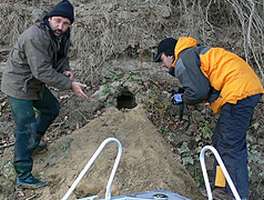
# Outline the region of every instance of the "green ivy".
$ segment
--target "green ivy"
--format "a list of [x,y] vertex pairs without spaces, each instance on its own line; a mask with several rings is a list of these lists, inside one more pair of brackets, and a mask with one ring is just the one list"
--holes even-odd
[[181,157],[182,163],[184,166],[191,165],[195,164],[194,163],[194,161],[192,157],[192,153],[188,146],[187,142],[183,142],[183,143],[179,149],[178,147],[178,152],[179,152]]

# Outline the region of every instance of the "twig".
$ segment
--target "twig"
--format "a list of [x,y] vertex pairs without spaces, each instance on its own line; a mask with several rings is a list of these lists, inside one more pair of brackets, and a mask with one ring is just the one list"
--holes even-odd
[[82,112],[78,109],[77,112],[83,117],[86,122],[88,122],[89,121]]
[[1,145],[0,147],[0,151],[1,150],[8,148],[12,146],[14,146],[15,142],[10,143],[5,145]]
[[158,88],[161,89],[161,86],[159,85],[154,81],[150,79],[148,81],[154,85]]
[[11,49],[0,49],[0,54],[4,53],[2,54],[8,54],[10,50]]
[[39,194],[36,194],[32,195],[32,196],[25,199],[26,200],[31,200],[39,196],[37,195]]

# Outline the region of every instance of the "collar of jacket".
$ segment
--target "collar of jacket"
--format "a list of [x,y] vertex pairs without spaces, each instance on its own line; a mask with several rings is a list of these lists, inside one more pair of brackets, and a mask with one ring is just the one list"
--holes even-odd
[[194,47],[198,45],[198,41],[195,39],[191,37],[180,37],[177,42],[176,45],[174,52],[175,58],[174,62],[173,62],[171,67],[175,68],[176,62],[178,60],[180,53],[184,50],[188,48],[190,48]]

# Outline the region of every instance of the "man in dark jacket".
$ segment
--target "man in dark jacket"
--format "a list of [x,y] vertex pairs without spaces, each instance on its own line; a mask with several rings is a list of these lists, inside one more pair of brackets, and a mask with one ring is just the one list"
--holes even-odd
[[[190,37],[180,37],[177,42],[174,38],[167,38],[161,41],[158,48],[158,52],[154,59],[157,62],[162,62],[170,74],[178,78],[183,87],[182,93],[177,93],[172,97],[174,104],[179,104],[183,103],[190,104],[194,104],[204,102],[209,102],[214,113],[220,112],[220,116],[217,122],[212,141],[214,146],[218,151],[242,199],[245,200],[249,198],[248,183],[247,154],[246,135],[254,109],[264,91],[262,84],[258,77],[249,65],[240,57],[232,53],[221,48],[210,48],[199,45],[197,41]],[[228,193],[231,199],[231,193],[230,189],[226,184],[220,167],[216,165],[215,180],[216,191],[223,191]],[[225,195],[224,200],[229,198]]]
[[58,101],[49,90],[46,86],[52,86],[64,90],[71,89],[75,95],[84,98],[88,98],[82,89],[86,86],[75,81],[73,73],[70,68],[67,56],[70,44],[70,27],[74,20],[74,9],[71,3],[67,0],[63,0],[54,7],[45,17],[41,23],[35,24],[23,32],[14,46],[9,55],[7,69],[4,71],[1,84],[1,89],[8,97],[9,102],[11,106],[12,114],[16,124],[15,136],[16,138],[15,149],[14,166],[17,173],[16,185],[29,188],[38,188],[46,186],[47,182],[35,178],[31,173],[33,164],[32,153],[36,148],[44,148],[46,144],[40,143],[42,137],[49,126],[59,114],[60,107]]

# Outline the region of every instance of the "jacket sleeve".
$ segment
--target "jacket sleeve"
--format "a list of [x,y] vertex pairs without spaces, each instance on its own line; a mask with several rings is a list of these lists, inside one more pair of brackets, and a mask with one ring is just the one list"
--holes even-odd
[[62,58],[62,59],[58,61],[57,65],[55,67],[56,71],[60,72],[61,73],[65,72],[63,71],[68,71],[72,70],[70,68],[69,61],[68,57],[66,57]]
[[69,57],[67,56],[68,54],[69,48],[71,44],[70,40],[68,39],[65,40],[65,45],[66,47],[64,49],[65,53],[64,51],[65,56],[61,59],[58,62],[56,67],[55,65],[55,68],[60,70],[58,71],[62,73],[65,71],[69,71],[71,70],[69,62]]
[[63,71],[70,71],[71,69],[69,63],[69,58],[67,57],[66,56],[64,64]]
[[183,101],[187,104],[194,104],[202,102],[202,101],[207,100],[210,89],[210,85],[208,79],[205,77],[201,71],[200,66],[200,62],[199,55],[193,49],[188,49],[181,53],[180,58],[177,60],[175,70],[175,76],[178,78],[182,85],[184,90],[183,97]]
[[71,80],[65,76],[61,73],[57,72],[53,67],[52,56],[50,53],[50,42],[45,36],[43,37],[35,37],[27,38],[25,41],[24,46],[24,50],[26,54],[27,60],[30,67],[32,73],[35,78],[48,85],[51,86],[61,89],[70,89],[71,87]]

